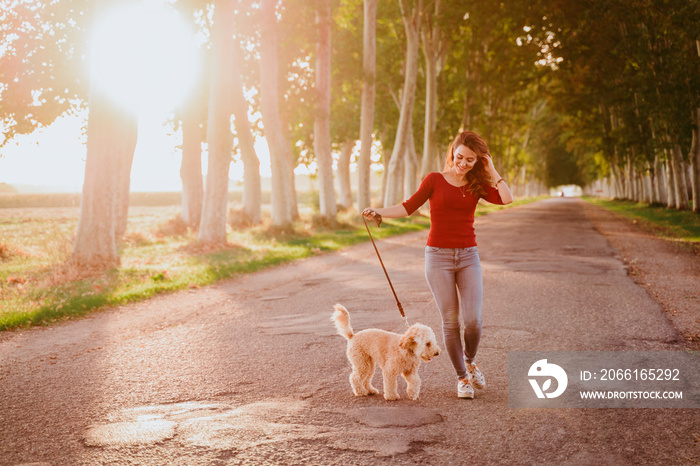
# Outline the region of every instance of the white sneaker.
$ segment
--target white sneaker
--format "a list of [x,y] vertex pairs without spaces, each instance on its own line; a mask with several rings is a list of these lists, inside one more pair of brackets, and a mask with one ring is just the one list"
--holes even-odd
[[485,379],[482,373],[478,367],[475,363],[469,364],[467,361],[466,366],[468,374],[469,372],[471,383],[475,389],[481,389],[485,388]]
[[458,383],[458,397],[463,398],[474,399],[474,388],[469,380],[464,380],[460,379]]

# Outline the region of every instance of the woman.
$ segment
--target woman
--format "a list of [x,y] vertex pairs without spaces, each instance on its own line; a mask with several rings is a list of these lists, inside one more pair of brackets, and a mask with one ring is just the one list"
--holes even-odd
[[[366,208],[362,214],[369,218],[378,217],[396,218],[410,215],[423,205],[426,201],[430,201],[431,225],[426,248],[425,274],[430,288],[441,315],[445,345],[458,377],[458,398],[474,398],[474,388],[481,389],[485,387],[485,378],[474,361],[480,339],[482,325],[481,312],[483,292],[482,275],[473,226],[475,209],[480,197],[493,204],[509,204],[513,199],[510,190],[495,168],[486,143],[476,132],[464,131],[457,136],[448,149],[445,166],[442,172],[434,172],[427,175],[414,195],[401,204],[386,208]],[[465,327],[462,335],[460,328],[460,310]]]

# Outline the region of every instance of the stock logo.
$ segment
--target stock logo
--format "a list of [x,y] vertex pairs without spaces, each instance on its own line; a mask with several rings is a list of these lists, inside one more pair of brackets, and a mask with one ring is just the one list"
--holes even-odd
[[[567,374],[561,367],[555,364],[548,363],[546,358],[533,363],[528,372],[528,377],[537,377],[528,379],[538,398],[555,398],[561,395],[566,389],[568,382]],[[556,390],[552,391],[548,391],[551,387],[553,377],[557,382]],[[545,378],[541,386],[538,381],[538,378]]]

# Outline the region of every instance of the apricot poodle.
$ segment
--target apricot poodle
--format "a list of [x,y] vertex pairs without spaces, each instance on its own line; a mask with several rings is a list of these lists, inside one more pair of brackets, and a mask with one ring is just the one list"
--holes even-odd
[[353,369],[349,379],[355,396],[365,396],[379,393],[371,384],[371,379],[375,371],[375,366],[379,365],[383,373],[383,390],[385,400],[396,400],[400,398],[397,389],[397,376],[402,375],[407,383],[407,395],[414,400],[418,399],[421,386],[421,380],[418,374],[418,367],[422,361],[429,361],[441,352],[431,328],[421,324],[414,324],[402,335],[378,329],[368,329],[355,333],[350,325],[349,313],[344,306],[336,303],[334,312],[331,318],[339,334],[348,340],[347,355]]

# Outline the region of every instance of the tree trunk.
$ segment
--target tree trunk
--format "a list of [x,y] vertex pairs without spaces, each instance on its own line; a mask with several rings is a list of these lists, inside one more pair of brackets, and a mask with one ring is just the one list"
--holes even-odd
[[339,205],[344,209],[348,209],[352,207],[352,193],[350,171],[350,165],[352,153],[355,144],[355,140],[347,140],[342,145],[337,167],[337,175],[339,183]]
[[630,198],[632,201],[639,202],[640,200],[639,192],[638,175],[636,168],[633,162],[631,156],[630,159],[629,184],[631,189],[630,192]]
[[606,183],[604,184],[603,195],[605,197],[609,198],[613,198],[614,196],[614,186],[612,177],[608,177],[607,179],[606,177]]
[[360,133],[361,147],[358,162],[358,211],[362,210],[371,205],[371,194],[370,171],[371,161],[372,135],[374,124],[376,59],[376,20],[378,0],[364,0],[363,63],[363,86],[361,100],[361,128]]
[[[693,184],[692,179],[692,169],[691,160],[687,164],[684,160],[682,163],[684,168],[685,178],[686,198],[688,199],[689,204],[692,200],[693,193],[692,192],[692,188]],[[692,145],[689,154],[689,160],[692,156]],[[688,207],[689,210],[691,208],[690,205]]]
[[631,200],[631,194],[632,190],[631,185],[631,163],[629,159],[626,158],[624,168],[624,176],[625,184],[624,188],[623,199]]
[[665,149],[665,161],[664,161],[666,180],[665,178],[666,192],[666,206],[669,208],[675,208],[675,192],[673,176],[673,170],[672,163],[670,159],[670,151]]
[[231,121],[233,97],[231,79],[235,71],[234,55],[230,52],[235,45],[233,38],[235,4],[227,0],[216,0],[214,4],[213,23],[211,34],[212,46],[212,59],[210,71],[210,91],[207,130],[208,161],[204,199],[198,237],[198,241],[208,244],[226,244],[226,230],[229,172],[232,155],[233,137],[231,130]]
[[394,145],[388,167],[386,191],[384,201],[384,207],[392,206],[401,202],[403,173],[401,171],[403,160],[408,149],[408,136],[416,90],[417,78],[419,38],[422,10],[422,0],[417,0],[415,8],[409,13],[403,5],[403,0],[399,0],[406,34],[407,46],[404,82],[402,91],[400,116]]
[[663,179],[663,164],[660,164],[658,154],[655,154],[653,165],[654,169],[653,171],[654,187],[654,202],[658,204],[663,204],[665,201],[665,195]]
[[87,153],[84,182],[81,199],[80,216],[70,261],[82,267],[106,267],[118,265],[119,259],[116,247],[119,191],[124,192],[123,178],[120,186],[119,177],[114,174],[128,172],[126,167],[132,159],[137,137],[137,124],[135,118],[117,107],[104,93],[92,85],[90,90],[87,135]]
[[402,201],[403,189],[403,184],[405,173],[406,154],[404,153],[398,156],[392,152],[392,157],[388,164],[388,168],[385,170],[385,174],[383,182],[383,206],[385,207],[397,204]]
[[[382,177],[380,190],[379,203],[382,204],[384,199],[386,195],[386,191],[388,174],[388,160],[382,160],[382,165],[386,168],[382,172]],[[386,158],[386,154],[384,154],[382,158]]]
[[614,194],[613,199],[620,199],[624,198],[624,194],[623,175],[619,166],[613,163],[611,166],[611,172],[612,170],[615,185],[614,186]]
[[236,134],[238,138],[242,161],[244,166],[244,179],[243,204],[247,220],[253,225],[258,225],[261,221],[261,190],[260,163],[254,145],[255,144],[247,114],[243,120],[235,109],[234,111],[236,126]]
[[[241,75],[239,70],[235,70],[231,76],[232,98],[232,108],[234,116],[236,134],[238,138],[240,151],[244,169],[244,183],[243,202],[245,214],[248,220],[253,226],[261,223],[261,190],[260,163],[255,148],[255,143],[248,115],[249,105],[244,96]],[[234,43],[232,49],[234,63],[242,63],[239,43]]]
[[425,177],[431,170],[434,160],[437,156],[437,146],[435,138],[437,114],[437,78],[436,61],[433,57],[429,58],[426,50],[426,93],[423,152],[420,173],[421,177]]
[[284,228],[290,228],[292,221],[289,196],[290,171],[293,178],[293,169],[291,165],[291,147],[287,143],[280,116],[278,97],[277,22],[275,8],[276,0],[262,0],[261,7],[261,39],[260,48],[261,90],[260,94],[262,115],[265,135],[270,151],[272,182],[271,200],[272,204],[272,223],[275,227]]
[[116,223],[115,238],[118,241],[125,234],[127,227],[128,219],[130,184],[130,175],[132,167],[135,149],[137,144],[137,135],[135,132],[132,138],[124,142],[124,157],[119,165],[119,170],[116,175],[117,177],[117,188],[115,204]]
[[437,142],[435,137],[437,120],[437,79],[441,70],[442,57],[444,53],[444,46],[438,18],[440,13],[441,1],[435,0],[434,15],[429,17],[429,21],[423,29],[421,36],[425,60],[426,88],[424,134],[423,152],[420,171],[421,179],[431,172],[434,164],[434,160],[437,156]]
[[417,185],[419,162],[415,146],[415,142],[412,124],[409,128],[407,150],[404,171],[404,180],[403,197],[407,198],[413,194],[417,189]]
[[647,164],[647,174],[645,178],[647,190],[647,201],[649,204],[653,204],[657,202],[656,195],[657,190],[655,184],[656,180],[655,171],[655,167],[652,163],[648,161]]
[[335,222],[337,214],[332,165],[330,119],[331,85],[331,9],[330,0],[318,0],[317,14],[318,34],[316,65],[316,111],[314,125],[314,151],[317,163],[319,182],[320,215]]
[[[692,142],[690,156],[692,171],[692,190],[693,212],[700,213],[700,107],[695,109],[695,115],[692,136]],[[698,52],[700,55],[700,42]]]
[[183,136],[182,147],[182,158],[180,170],[180,175],[182,183],[181,218],[191,228],[198,228],[201,217],[203,197],[202,159],[202,130],[200,126],[203,110],[201,102],[202,95],[196,95],[183,107],[182,118],[182,132]]
[[689,208],[686,183],[681,150],[680,146],[676,144],[671,150],[673,171],[674,185],[675,190],[674,194],[675,198],[675,208],[679,210],[688,210]]
[[282,114],[280,114],[280,120],[282,128],[282,132],[284,143],[283,147],[286,153],[288,168],[287,175],[285,178],[286,183],[284,187],[285,191],[285,197],[287,200],[287,207],[290,213],[293,222],[300,219],[298,208],[297,194],[296,189],[296,175],[294,171],[297,164],[297,160],[291,148],[290,126],[284,119]]
[[625,180],[621,169],[618,169],[616,180],[616,198],[619,199],[625,199]]

